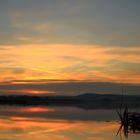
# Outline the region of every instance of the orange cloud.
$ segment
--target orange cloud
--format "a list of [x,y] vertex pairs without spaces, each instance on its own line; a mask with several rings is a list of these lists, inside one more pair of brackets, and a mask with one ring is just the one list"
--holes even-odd
[[[140,61],[139,55],[140,49],[136,47],[132,48],[109,47],[105,46],[90,45],[58,44],[33,44],[31,45],[26,45],[6,46],[6,49],[0,50],[3,63],[0,64],[0,67],[4,69],[8,68],[8,70],[0,71],[1,81],[9,78],[17,80],[29,80],[46,79],[50,79],[71,80],[69,79],[78,80],[82,80],[105,81],[113,81],[117,82],[121,80],[123,74],[129,70],[123,68],[123,63],[133,63],[133,64]],[[140,79],[133,75],[137,75],[138,67],[135,71],[130,69],[130,75],[128,74],[124,81],[127,82],[131,82],[140,83]],[[26,70],[22,73],[14,73],[10,70],[11,66],[13,68],[20,67]],[[119,65],[115,65],[115,62],[119,62]],[[8,63],[9,59],[11,61]]]

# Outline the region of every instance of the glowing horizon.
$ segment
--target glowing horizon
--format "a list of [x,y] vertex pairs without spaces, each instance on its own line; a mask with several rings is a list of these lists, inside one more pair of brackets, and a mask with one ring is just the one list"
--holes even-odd
[[[59,45],[54,44],[40,45],[28,45],[12,46],[8,45],[6,49],[0,50],[3,58],[3,63],[1,63],[1,82],[16,80],[38,80],[43,79],[50,80],[48,79],[61,80],[78,80],[76,81],[85,80],[93,81],[112,82],[117,82],[136,83],[140,83],[140,78],[137,73],[138,69],[134,69],[129,65],[131,64],[136,67],[140,60],[139,55],[133,54],[136,52],[140,52],[140,49],[136,47],[132,48],[126,48],[128,49],[113,47],[105,47],[94,45],[80,45],[58,44]],[[5,64],[4,62],[9,61],[11,62]]]
[[18,81],[23,82],[50,80],[66,80],[85,81],[125,83],[140,84],[140,31],[139,24],[140,26],[139,14],[140,4],[137,0],[125,2],[120,0],[113,0],[108,2],[93,0],[84,1],[78,0],[76,1],[72,0],[60,1],[41,0],[38,2],[33,0],[27,1],[29,0],[16,0],[12,1],[8,0],[9,1],[0,1],[0,16],[1,20],[0,25],[0,81],[0,83]]

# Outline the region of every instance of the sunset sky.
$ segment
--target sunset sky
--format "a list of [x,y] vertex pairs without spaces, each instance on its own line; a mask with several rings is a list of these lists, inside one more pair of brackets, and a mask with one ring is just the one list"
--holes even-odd
[[71,80],[82,81],[107,82],[119,82],[140,84],[140,0],[0,0],[0,82],[20,81],[47,80],[63,80],[67,81]]

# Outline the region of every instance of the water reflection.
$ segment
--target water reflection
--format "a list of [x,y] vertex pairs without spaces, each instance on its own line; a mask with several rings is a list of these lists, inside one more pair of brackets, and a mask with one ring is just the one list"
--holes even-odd
[[115,110],[111,109],[105,110],[107,109],[99,109],[87,110],[79,108],[73,107],[59,107],[53,106],[55,107],[37,106],[3,106],[5,107],[1,106],[0,107],[1,116],[15,116],[20,117],[37,118],[45,118],[53,119],[68,120],[75,121],[73,120],[90,121],[109,121],[118,120],[118,116],[116,114]]
[[[30,107],[20,107],[12,106],[14,107],[5,106],[1,106],[0,109],[1,114],[0,115],[0,140],[11,140],[15,139],[22,140],[32,140],[30,139],[39,140],[76,140],[94,140],[92,139],[99,140],[119,140],[120,138],[121,137],[116,137],[116,133],[119,126],[117,115],[115,111],[116,110],[85,110],[77,108],[67,107]],[[132,140],[137,140],[140,138],[137,136],[130,135],[129,139]]]
[[17,111],[26,112],[30,112],[34,113],[35,111],[35,113],[40,112],[38,113],[43,112],[54,112],[56,110],[52,108],[38,107],[25,107],[27,108],[22,108]]
[[0,139],[6,139],[11,140],[16,139],[25,140],[29,140],[33,138],[35,139],[33,140],[47,140],[45,139],[52,140],[68,140],[72,139],[83,140],[89,139],[88,140],[95,138],[96,138],[96,140],[106,139],[110,140],[113,139],[114,135],[113,135],[117,127],[117,123],[93,122],[87,121],[86,123],[82,121],[72,121],[62,120],[51,120],[47,119],[45,120],[37,118],[35,119],[21,118],[22,119],[16,118],[8,118],[4,120],[1,119],[0,122],[1,131],[0,132]]

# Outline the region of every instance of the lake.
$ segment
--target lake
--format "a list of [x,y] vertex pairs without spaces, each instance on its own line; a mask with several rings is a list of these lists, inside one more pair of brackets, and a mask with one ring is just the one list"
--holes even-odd
[[[76,107],[66,107],[62,106],[58,107],[54,106],[49,107],[45,106],[0,106],[0,140],[15,140],[13,139],[22,140],[32,140],[30,139],[37,140],[92,140],[120,140],[121,138],[126,139],[122,132],[121,137],[120,134],[116,136],[118,130],[120,126],[119,119],[118,117],[115,109],[90,109],[88,110]],[[128,140],[139,140],[140,137],[139,134],[129,134]]]

